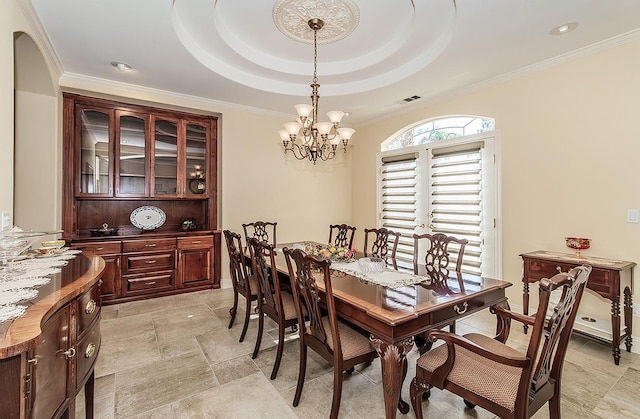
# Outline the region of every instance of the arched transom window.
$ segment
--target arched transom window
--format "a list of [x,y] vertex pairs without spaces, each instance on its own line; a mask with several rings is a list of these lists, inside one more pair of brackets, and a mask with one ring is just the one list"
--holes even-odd
[[382,151],[395,150],[413,146],[435,142],[458,137],[467,136],[493,130],[495,129],[495,121],[491,119],[475,116],[454,116],[435,119],[420,123],[396,136],[382,143]]

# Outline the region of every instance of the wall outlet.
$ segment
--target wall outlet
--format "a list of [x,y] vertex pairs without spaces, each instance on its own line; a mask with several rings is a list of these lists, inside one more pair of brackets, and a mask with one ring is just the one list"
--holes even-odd
[[633,316],[636,317],[640,317],[640,305],[638,304],[634,304],[632,305],[633,311]]
[[11,221],[10,212],[8,211],[2,211],[0,215],[0,231],[10,230],[11,226]]

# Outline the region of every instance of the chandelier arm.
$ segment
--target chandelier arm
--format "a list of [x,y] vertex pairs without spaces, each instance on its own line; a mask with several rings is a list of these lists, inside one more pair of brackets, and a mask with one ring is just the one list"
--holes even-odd
[[291,151],[294,157],[299,160],[303,160],[309,158],[310,153],[308,147],[303,145],[304,146],[299,146],[301,145],[294,143],[296,142],[292,142],[287,146],[285,146],[285,154],[287,154],[287,151]]

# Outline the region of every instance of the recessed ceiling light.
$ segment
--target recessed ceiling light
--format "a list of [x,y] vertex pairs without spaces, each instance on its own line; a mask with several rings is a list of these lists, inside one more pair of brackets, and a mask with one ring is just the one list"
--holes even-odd
[[555,27],[548,32],[552,35],[562,35],[570,32],[577,28],[579,24],[578,22],[571,22]]
[[121,72],[125,72],[131,70],[132,70],[132,66],[128,64],[123,62],[118,62],[115,61],[111,62],[111,65],[115,67]]

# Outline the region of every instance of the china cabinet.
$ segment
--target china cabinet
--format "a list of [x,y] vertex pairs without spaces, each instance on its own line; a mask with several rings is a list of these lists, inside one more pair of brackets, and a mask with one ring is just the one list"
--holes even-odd
[[73,248],[88,249],[102,256],[108,266],[103,279],[103,302],[107,304],[214,287],[220,285],[220,233],[217,229],[217,116],[202,115],[64,93],[64,144],[63,236]]

